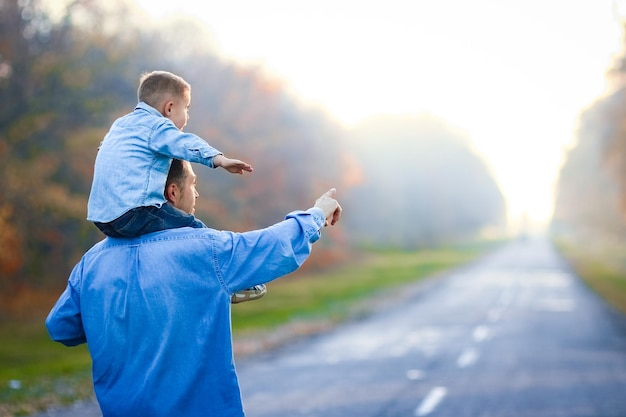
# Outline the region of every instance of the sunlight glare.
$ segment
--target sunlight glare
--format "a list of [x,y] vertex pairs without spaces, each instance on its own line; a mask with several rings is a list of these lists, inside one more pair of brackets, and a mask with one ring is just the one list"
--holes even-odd
[[522,0],[499,1],[479,0],[468,2],[463,0],[425,1],[394,0],[373,2],[319,0],[314,6],[284,0],[219,2],[202,0],[182,0],[172,3],[161,0],[137,0],[154,16],[164,18],[173,11],[182,11],[198,17],[211,26],[224,53],[241,61],[260,63],[285,79],[297,95],[327,108],[333,116],[349,127],[369,115],[377,113],[402,113],[430,111],[468,132],[478,150],[488,161],[507,199],[510,219],[515,222],[525,216],[538,223],[548,222],[552,212],[553,188],[563,156],[563,148],[571,143],[578,113],[604,92],[604,74],[620,45],[621,33],[613,12],[611,0]]

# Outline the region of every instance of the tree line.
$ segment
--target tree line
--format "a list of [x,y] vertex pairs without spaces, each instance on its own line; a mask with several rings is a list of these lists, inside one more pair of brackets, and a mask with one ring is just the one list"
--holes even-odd
[[[350,139],[357,159],[363,168],[361,181],[356,182],[349,192],[349,214],[345,219],[352,239],[366,246],[384,246],[414,249],[462,241],[472,238],[489,228],[501,230],[506,226],[506,205],[502,194],[484,160],[472,147],[469,136],[436,116],[425,113],[416,115],[379,115],[368,118],[351,131]],[[359,206],[369,204],[368,210],[360,210]]]
[[608,93],[591,104],[581,112],[573,146],[567,151],[557,184],[554,216],[552,224],[553,231],[561,235],[585,239],[591,244],[595,238],[604,241],[623,241],[626,237],[626,147],[626,53],[622,52],[607,71]]
[[307,103],[290,93],[284,81],[259,66],[244,65],[227,59],[217,50],[210,33],[193,19],[180,17],[166,23],[155,23],[130,1],[71,0],[61,8],[56,0],[0,0],[0,172],[5,184],[0,189],[0,289],[5,295],[22,287],[46,287],[63,285],[72,266],[87,248],[104,236],[84,218],[97,148],[113,119],[134,109],[139,74],[156,69],[168,70],[183,76],[192,86],[191,118],[186,130],[197,134],[228,155],[251,162],[255,168],[253,175],[238,177],[197,166],[200,196],[195,214],[212,227],[239,231],[266,226],[282,219],[287,210],[309,207],[312,199],[331,186],[338,188],[345,214],[340,227],[327,230],[331,239],[324,239],[313,263],[322,266],[358,246],[385,246],[417,248],[474,236],[486,228],[503,222],[506,204],[483,159],[471,149],[468,138],[430,115],[412,115],[371,119],[350,130],[340,125],[323,109]]

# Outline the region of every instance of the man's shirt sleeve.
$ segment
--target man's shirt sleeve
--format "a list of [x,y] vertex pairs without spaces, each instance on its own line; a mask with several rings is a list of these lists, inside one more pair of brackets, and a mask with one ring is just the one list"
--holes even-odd
[[80,303],[80,293],[76,286],[80,281],[80,275],[82,272],[82,262],[76,265],[70,276],[67,287],[58,300],[46,319],[46,326],[51,339],[67,346],[75,346],[86,342],[86,338],[81,316]]
[[222,281],[230,293],[274,280],[298,269],[310,255],[313,243],[319,239],[320,231],[324,224],[325,218],[321,209],[313,208],[306,211],[296,211],[289,213],[284,221],[264,229],[243,233],[221,232],[218,239],[214,242],[215,268]]

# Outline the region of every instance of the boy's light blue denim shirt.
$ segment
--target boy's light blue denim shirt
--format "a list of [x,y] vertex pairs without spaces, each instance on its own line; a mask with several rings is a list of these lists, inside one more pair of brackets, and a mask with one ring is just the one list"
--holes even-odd
[[163,195],[168,172],[173,158],[199,163],[213,168],[213,157],[221,153],[201,138],[191,133],[185,133],[178,129],[171,120],[161,115],[159,111],[141,101],[133,112],[116,120],[101,143],[96,158],[92,186],[89,198],[87,220],[95,222],[108,223],[135,207],[150,206],[160,207],[166,201]]
[[268,228],[244,233],[188,228],[173,229],[132,238],[107,238],[90,249],[72,271],[66,288],[47,317],[46,326],[52,339],[69,346],[87,342],[92,359],[94,389],[104,417],[141,416],[161,417],[184,416],[219,416],[240,417],[244,415],[239,386],[233,358],[230,315],[230,299],[234,292],[276,279],[295,270],[307,259],[324,223],[324,213],[318,208],[290,213],[285,220]]

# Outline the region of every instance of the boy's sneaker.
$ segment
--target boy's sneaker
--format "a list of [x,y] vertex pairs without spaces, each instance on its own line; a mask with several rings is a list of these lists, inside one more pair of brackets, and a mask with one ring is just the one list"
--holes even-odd
[[262,297],[266,294],[267,290],[265,285],[261,284],[248,289],[247,289],[234,293],[231,298],[231,304],[235,304],[243,302],[256,300]]

